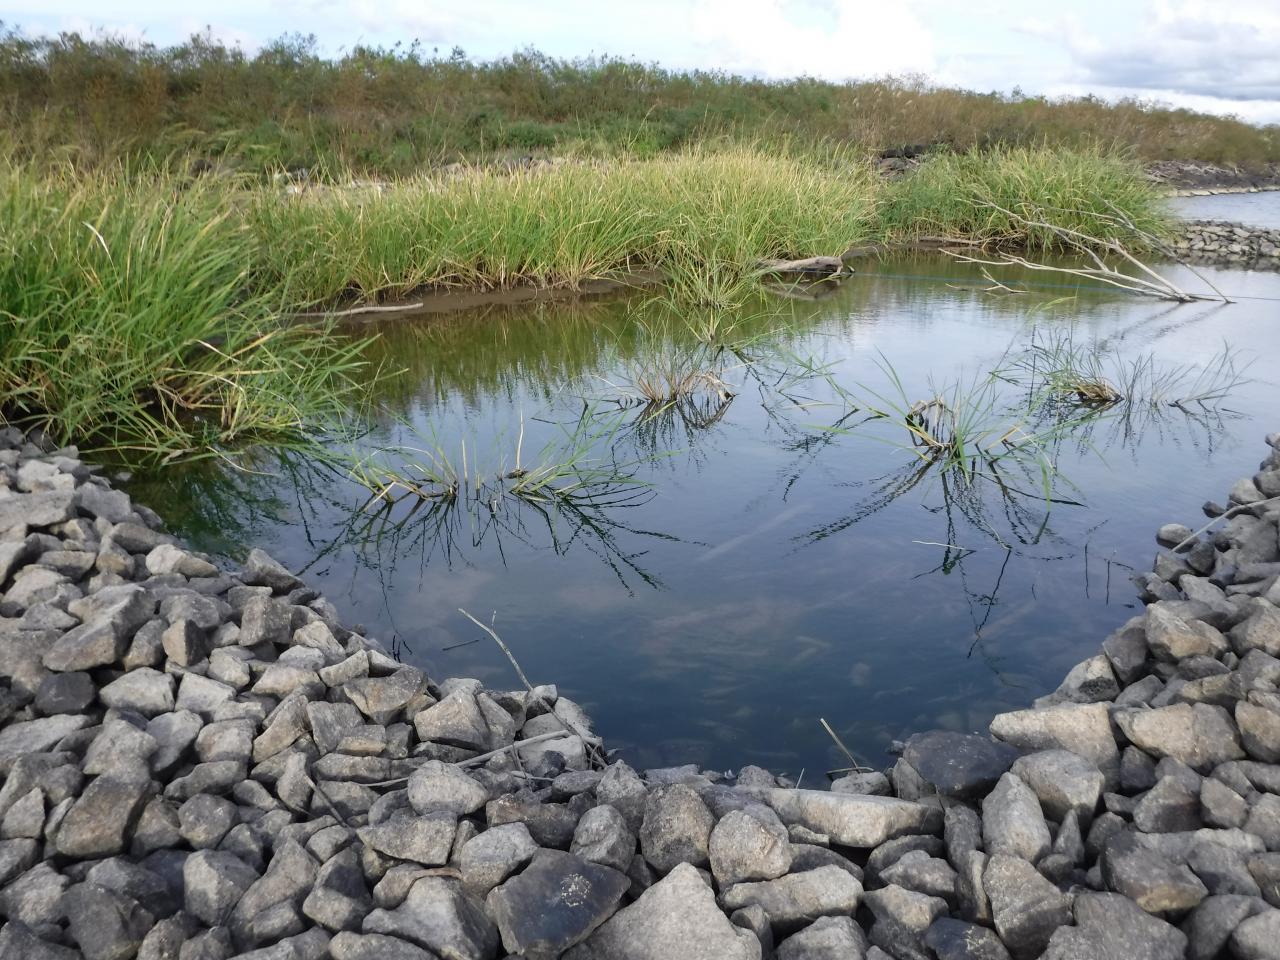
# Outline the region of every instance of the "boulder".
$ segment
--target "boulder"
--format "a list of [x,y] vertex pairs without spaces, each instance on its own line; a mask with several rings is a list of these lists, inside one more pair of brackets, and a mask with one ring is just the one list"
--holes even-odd
[[711,871],[721,889],[743,881],[776,879],[791,869],[792,857],[788,832],[771,810],[764,808],[769,817],[756,816],[744,810],[731,811],[721,818],[710,834],[709,855]]
[[668,873],[681,862],[704,867],[709,865],[709,840],[716,821],[706,805],[694,790],[682,783],[675,783],[656,788],[649,795],[639,835],[640,849],[646,861],[660,873]]
[[903,757],[920,776],[944,795],[965,798],[977,797],[986,794],[1009,768],[1018,756],[1018,751],[1008,745],[982,737],[945,731],[934,731],[913,736],[907,741]]
[[747,792],[757,796],[774,809],[785,824],[797,824],[829,837],[834,842],[847,846],[868,849],[876,847],[893,838],[909,834],[939,834],[942,827],[942,812],[936,807],[889,797],[836,793],[816,790],[747,788]]

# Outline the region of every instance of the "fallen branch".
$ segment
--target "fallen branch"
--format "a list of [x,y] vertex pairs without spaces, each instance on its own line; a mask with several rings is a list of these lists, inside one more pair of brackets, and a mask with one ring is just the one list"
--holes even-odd
[[374,313],[387,313],[402,312],[424,308],[424,302],[420,301],[412,303],[395,305],[370,305],[360,306],[334,311],[311,311],[294,314],[295,317],[304,318],[320,318],[343,317]]

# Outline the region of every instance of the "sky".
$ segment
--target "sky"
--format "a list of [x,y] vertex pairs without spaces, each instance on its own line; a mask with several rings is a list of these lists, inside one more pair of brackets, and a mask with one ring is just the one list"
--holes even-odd
[[323,53],[337,54],[357,43],[386,46],[414,41],[445,54],[457,45],[473,58],[489,60],[530,46],[553,56],[614,55],[677,68],[716,69],[777,79],[804,75],[835,80],[923,74],[937,83],[969,89],[1059,96],[1089,93],[1108,99],[1130,96],[1265,123],[1280,123],[1280,0],[1062,0],[1052,3],[1018,0],[683,0],[309,0],[90,0],[0,0],[0,21],[30,34],[104,31],[165,46],[204,30],[249,52],[286,33],[315,34]]

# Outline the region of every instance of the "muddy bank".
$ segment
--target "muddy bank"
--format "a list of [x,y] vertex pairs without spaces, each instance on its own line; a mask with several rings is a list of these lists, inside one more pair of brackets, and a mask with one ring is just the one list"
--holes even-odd
[[1272,434],[1260,470],[1232,487],[1226,505],[1205,504],[1217,529],[1162,526],[1156,539],[1168,549],[1137,582],[1146,607],[1030,708],[995,716],[987,735],[937,731],[912,736],[888,771],[852,770],[823,789],[804,789],[754,766],[730,775],[689,766],[638,772],[609,754],[582,709],[550,685],[493,690],[474,680],[433,678],[393,657],[293,574],[257,550],[243,567],[225,570],[167,537],[153,513],[109,486],[70,448],[52,451],[0,430],[0,813],[0,955],[50,960],[156,958],[491,960],[504,956],[608,960],[1012,958],[1272,957],[1280,922],[1280,662],[1280,434]]

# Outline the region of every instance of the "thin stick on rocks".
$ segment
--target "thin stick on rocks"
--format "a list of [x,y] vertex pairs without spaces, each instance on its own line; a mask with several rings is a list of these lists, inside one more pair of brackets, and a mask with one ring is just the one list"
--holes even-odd
[[844,743],[834,730],[824,718],[819,718],[819,721],[822,726],[831,737],[837,746],[844,754],[848,759],[852,765],[852,771],[857,772],[869,772],[869,768],[862,765]]

